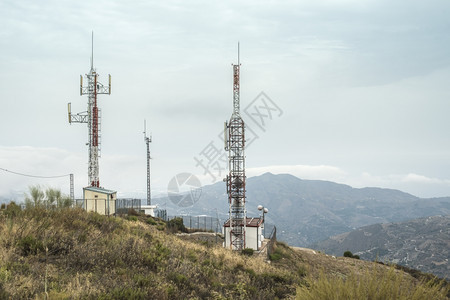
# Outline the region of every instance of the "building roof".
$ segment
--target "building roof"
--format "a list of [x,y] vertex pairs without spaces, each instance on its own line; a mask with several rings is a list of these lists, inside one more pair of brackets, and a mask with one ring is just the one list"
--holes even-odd
[[[246,227],[259,227],[263,224],[263,220],[264,221],[262,217],[255,218],[251,218],[247,217],[246,220]],[[230,225],[229,219],[225,222],[224,227],[229,227]]]
[[141,205],[141,209],[157,209],[157,205]]
[[106,194],[113,194],[117,192],[115,191],[106,189],[98,187],[94,187],[90,186],[91,187],[86,187],[82,189],[85,190],[101,193]]

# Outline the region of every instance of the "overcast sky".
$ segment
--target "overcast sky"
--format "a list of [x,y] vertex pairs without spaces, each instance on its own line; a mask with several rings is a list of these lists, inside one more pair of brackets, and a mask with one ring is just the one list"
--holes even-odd
[[[147,130],[152,133],[152,194],[165,193],[171,177],[183,172],[195,173],[205,185],[224,178],[226,165],[221,160],[223,122],[232,115],[232,62],[237,63],[237,42],[240,41],[241,81],[241,108],[249,141],[246,153],[247,177],[269,172],[290,173],[304,179],[330,180],[356,187],[373,186],[398,189],[423,197],[450,196],[450,24],[450,1],[420,0],[236,1],[44,1],[1,0],[0,7],[0,168],[33,175],[50,176],[73,173],[75,177],[75,196],[81,197],[82,189],[87,183],[87,124],[68,124],[67,103],[71,101],[73,113],[87,110],[87,96],[79,96],[79,76],[90,71],[91,31],[94,31],[94,65],[103,83],[107,83],[108,73],[112,75],[112,95],[100,95],[102,148],[100,162],[100,183],[105,188],[117,190],[120,196],[146,197],[146,148],[143,135],[143,119],[147,120]],[[0,171],[0,196],[21,198],[30,184],[57,187],[69,194],[69,178],[51,179],[29,178]]]

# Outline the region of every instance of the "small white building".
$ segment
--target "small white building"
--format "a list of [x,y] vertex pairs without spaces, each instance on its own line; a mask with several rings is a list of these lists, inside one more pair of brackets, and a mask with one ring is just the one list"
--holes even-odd
[[150,215],[151,217],[155,217],[155,210],[157,209],[157,205],[141,205],[141,207],[140,212],[145,214],[146,215]]
[[[264,221],[262,217],[255,218],[251,218],[247,217],[246,220],[245,229],[244,248],[250,248],[256,251],[260,250],[261,247],[264,240],[263,232],[264,228]],[[223,226],[223,232],[225,239],[224,246],[231,249],[231,239],[230,226],[230,222],[228,219]]]
[[83,199],[84,203],[83,206],[86,211],[93,211],[98,213],[102,215],[112,215],[116,213],[116,197],[117,191],[108,190],[103,188],[95,187],[84,187],[83,190]]

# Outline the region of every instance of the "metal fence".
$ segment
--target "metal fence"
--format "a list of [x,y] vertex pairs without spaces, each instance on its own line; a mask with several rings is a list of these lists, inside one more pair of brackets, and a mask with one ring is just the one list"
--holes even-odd
[[106,199],[96,198],[94,199],[75,199],[74,206],[82,208],[87,211],[91,211],[96,212],[103,215],[117,215],[128,214],[130,210],[134,210],[138,213],[141,209],[141,199],[133,199],[129,198],[125,199]]
[[[224,222],[225,224],[226,219],[222,219],[215,217],[201,215],[199,216],[166,216],[166,218],[161,218],[167,221],[176,218],[183,218],[183,223],[185,227],[194,230],[205,231],[209,231],[218,233],[222,233]],[[270,239],[274,230],[276,231],[274,224],[264,224],[265,228],[263,233],[265,237]]]
[[184,226],[190,229],[194,230],[209,231],[219,233],[222,231],[223,221],[215,217],[205,216],[168,216],[166,221],[176,218],[182,218]]
[[135,199],[127,198],[125,199],[117,199],[116,205],[116,214],[128,214],[130,210],[135,210],[136,212],[140,212],[141,208],[141,200],[139,199]]

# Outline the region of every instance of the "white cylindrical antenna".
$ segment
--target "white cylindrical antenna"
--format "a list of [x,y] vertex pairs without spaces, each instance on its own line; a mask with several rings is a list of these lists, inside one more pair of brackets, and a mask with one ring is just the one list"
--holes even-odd
[[146,121],[144,118],[144,137],[146,137]]
[[82,95],[83,80],[83,78],[81,74],[80,76],[80,95]]
[[228,132],[227,128],[228,128],[227,122],[228,121],[224,122],[224,149],[227,150],[228,150]]
[[68,106],[68,114],[69,124],[71,124],[71,104],[69,101]]

